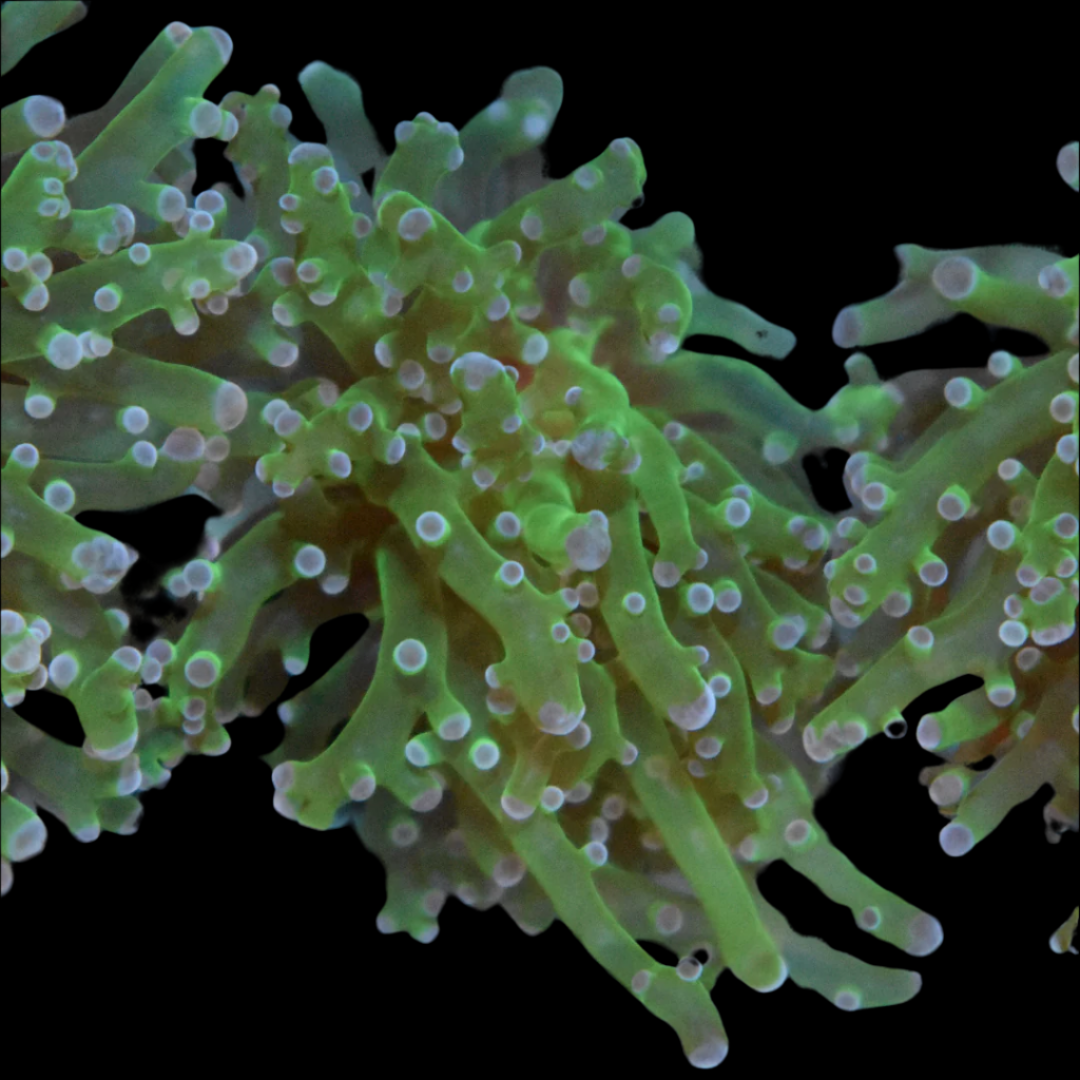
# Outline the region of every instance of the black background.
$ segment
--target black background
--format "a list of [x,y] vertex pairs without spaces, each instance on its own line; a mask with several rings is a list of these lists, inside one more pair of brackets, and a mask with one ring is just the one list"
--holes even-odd
[[[541,63],[557,68],[565,80],[565,102],[548,143],[552,176],[561,177],[624,134],[641,144],[648,172],[645,205],[623,219],[636,227],[678,208],[695,219],[709,286],[795,332],[800,343],[784,362],[761,362],[799,400],[818,408],[842,384],[844,352],[831,344],[831,322],[842,305],[886,292],[897,279],[892,245],[909,241],[940,248],[1017,241],[1075,251],[1076,199],[1054,170],[1058,148],[1076,137],[1075,110],[1035,63],[986,51],[959,37],[911,49],[902,62],[883,57],[880,39],[834,44],[830,27],[783,28],[783,50],[729,29],[694,29],[675,9],[634,28],[583,31],[572,10],[538,10],[506,24],[466,9],[444,26],[408,9],[311,5],[268,16],[260,6],[178,2],[138,6],[97,0],[85,21],[32,51],[3,83],[3,103],[37,92],[59,97],[72,115],[101,105],[154,35],[171,19],[227,29],[237,48],[207,98],[276,82],[294,113],[293,134],[316,142],[323,135],[294,78],[306,63],[319,58],[358,77],[370,118],[388,148],[395,123],[425,109],[460,126],[495,97],[508,73]],[[274,747],[281,727],[270,717],[235,721],[228,756],[185,760],[166,789],[143,796],[146,812],[139,834],[80,845],[53,818],[43,855],[16,867],[15,888],[4,900],[4,975],[19,979],[5,1023],[55,1021],[56,1031],[102,1040],[136,1069],[145,1064],[122,1039],[159,1043],[176,1065],[199,1064],[211,1044],[257,1067],[295,1054],[312,1072],[455,1069],[573,1077],[661,1068],[689,1073],[675,1036],[602,971],[559,922],[535,940],[522,935],[500,909],[478,914],[450,900],[433,945],[377,933],[374,920],[385,899],[382,869],[349,828],[318,834],[282,819],[272,809],[269,770],[257,757]],[[768,996],[756,995],[725,973],[713,992],[733,1045],[723,1073],[732,1078],[814,1071],[906,1072],[921,1065],[951,1077],[972,1066],[998,1076],[1037,1064],[1039,1049],[1075,1016],[1077,958],[1051,954],[1047,939],[1076,903],[1076,834],[1054,847],[1043,839],[1044,789],[964,859],[948,859],[936,843],[940,817],[917,780],[918,768],[933,761],[909,736],[899,743],[878,738],[853,753],[818,815],[834,842],[869,876],[942,919],[946,943],[928,959],[910,959],[854,930],[850,916],[778,863],[763,876],[763,889],[797,927],[874,963],[919,969],[926,983],[917,999],[901,1007],[848,1014],[790,983]],[[868,350],[884,375],[919,367],[981,365],[994,347],[1039,351],[1021,335],[995,334],[964,316],[908,342]],[[205,144],[196,191],[223,176],[219,144]],[[331,634],[314,647],[312,672],[330,663]],[[746,357],[737,346],[695,339],[695,347]],[[63,1053],[62,1043],[41,1042],[42,1054]],[[918,701],[906,713],[913,722],[928,708]]]

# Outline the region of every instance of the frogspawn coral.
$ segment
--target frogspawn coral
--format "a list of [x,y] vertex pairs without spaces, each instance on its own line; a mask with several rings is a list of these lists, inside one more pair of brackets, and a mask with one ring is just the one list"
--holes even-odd
[[[790,351],[792,336],[705,289],[689,218],[672,213],[644,230],[618,224],[645,179],[639,147],[623,138],[564,180],[544,184],[533,153],[559,108],[562,84],[549,68],[522,72],[461,132],[425,113],[399,126],[391,159],[365,131],[355,83],[321,64],[300,78],[328,130],[326,144],[296,142],[274,88],[213,103],[199,97],[232,48],[223,33],[171,24],[146,54],[133,111],[51,131],[57,108],[36,98],[5,114],[5,152],[19,153],[19,119],[31,135],[4,189],[5,711],[5,843],[18,858],[41,846],[40,805],[83,839],[134,827],[136,791],[162,783],[183,755],[226,750],[228,721],[273,702],[285,677],[303,673],[313,629],[340,613],[363,611],[373,627],[323,681],[279,707],[287,738],[272,760],[278,810],[320,829],[349,816],[388,865],[390,897],[378,925],[430,941],[445,896],[504,907],[529,931],[560,917],[613,974],[677,1030],[694,1064],[717,1064],[727,1042],[706,993],[725,966],[756,990],[773,989],[787,971],[846,1009],[904,999],[918,987],[911,973],[871,968],[795,934],[755,888],[757,871],[781,857],[852,909],[860,928],[918,955],[937,944],[937,924],[859,874],[813,824],[819,763],[894,723],[902,702],[973,665],[986,678],[986,699],[919,722],[922,746],[959,748],[950,769],[928,778],[935,801],[958,812],[942,843],[958,854],[1044,779],[1056,782],[1051,820],[1075,825],[1075,692],[1075,635],[1075,486],[1054,462],[1075,466],[1075,263],[1045,251],[903,252],[905,281],[888,300],[845,311],[836,323],[837,344],[864,347],[962,310],[1037,334],[1051,350],[1039,364],[995,352],[984,374],[880,385],[865,354],[848,360],[850,385],[817,413],[796,405],[749,365],[679,348],[689,334],[718,334],[774,357]],[[75,521],[74,512],[143,506],[196,488],[228,510],[169,587],[198,601],[184,634],[140,644],[110,596],[137,553]],[[858,510],[837,520],[808,499],[799,456],[835,444],[852,451],[846,478]],[[75,703],[88,741],[75,753],[41,738],[11,710],[46,685]],[[218,189],[191,198],[190,139],[223,138],[249,199]],[[682,957],[672,969],[635,943],[658,935]],[[1003,762],[983,779],[963,767],[993,749]],[[984,587],[1013,559],[1015,583],[999,596]]]

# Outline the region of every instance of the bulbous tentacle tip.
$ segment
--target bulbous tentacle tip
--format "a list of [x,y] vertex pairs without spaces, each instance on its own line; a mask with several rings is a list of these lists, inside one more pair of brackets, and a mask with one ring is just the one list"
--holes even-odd
[[716,1037],[701,1043],[688,1054],[687,1058],[691,1065],[700,1069],[709,1069],[717,1067],[726,1059],[729,1049],[729,1043],[725,1038]]
[[909,925],[909,943],[905,951],[910,955],[917,956],[926,956],[935,951],[941,944],[943,940],[943,929],[939,920],[929,914],[923,913],[913,918]]

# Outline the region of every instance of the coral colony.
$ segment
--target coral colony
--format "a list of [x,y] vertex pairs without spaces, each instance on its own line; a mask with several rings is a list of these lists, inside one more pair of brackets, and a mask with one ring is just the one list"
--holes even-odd
[[[692,1065],[717,1066],[729,1043],[709,993],[722,969],[763,993],[791,979],[847,1010],[905,1002],[920,989],[916,972],[872,966],[795,932],[757,888],[762,868],[783,859],[850,912],[859,929],[917,957],[942,943],[940,923],[861,874],[814,822],[823,765],[875,735],[903,735],[901,709],[918,693],[969,672],[985,685],[917,723],[916,739],[943,759],[922,777],[945,818],[941,848],[961,857],[1045,783],[1055,792],[1045,811],[1049,836],[1078,827],[1077,259],[1020,245],[949,251],[900,246],[901,281],[888,295],[843,309],[834,321],[835,344],[852,350],[916,334],[958,312],[1035,335],[1048,349],[1039,359],[995,351],[962,376],[917,372],[883,384],[863,351],[847,358],[848,384],[817,412],[802,407],[752,364],[681,349],[689,334],[720,335],[763,357],[783,358],[794,336],[704,287],[691,219],[676,212],[636,231],[619,224],[646,181],[639,145],[623,136],[562,180],[546,180],[535,163],[563,99],[560,76],[543,66],[511,74],[498,98],[460,130],[424,111],[397,126],[394,153],[383,153],[351,77],[315,61],[299,79],[327,133],[326,145],[297,141],[276,86],[211,102],[200,95],[227,64],[234,44],[222,30],[173,22],[157,35],[104,108],[68,121],[59,101],[35,94],[3,109],[2,292],[3,889],[45,842],[44,808],[82,841],[137,828],[140,791],[164,786],[185,755],[225,753],[231,719],[261,712],[260,685],[305,671],[312,632],[334,616],[363,612],[371,628],[321,679],[278,708],[286,732],[271,771],[277,811],[314,830],[349,819],[386,866],[388,897],[377,928],[431,942],[446,898],[504,909],[530,935],[561,919],[598,963],[676,1033]],[[138,642],[116,586],[142,553],[76,520],[80,511],[141,509],[196,490],[225,510],[207,529],[202,551],[167,582],[172,595],[197,601],[184,628]],[[86,11],[57,0],[4,6],[2,71]],[[844,448],[852,511],[832,516],[812,501],[800,458],[824,447]],[[26,697],[44,689],[73,703],[86,739],[81,749],[49,736],[16,713]],[[193,197],[195,138],[225,141],[246,197],[220,186]],[[1077,189],[1077,143],[1057,157],[1059,176]],[[653,960],[638,941],[661,941],[681,958],[675,966]],[[1069,952],[1076,912],[1050,942]]]

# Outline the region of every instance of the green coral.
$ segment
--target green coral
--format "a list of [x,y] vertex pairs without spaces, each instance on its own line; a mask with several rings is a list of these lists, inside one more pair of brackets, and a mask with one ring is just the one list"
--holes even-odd
[[[1077,829],[1077,260],[1019,246],[938,252],[905,245],[898,288],[837,316],[835,343],[860,348],[915,333],[957,312],[1037,334],[1049,349],[1037,362],[995,351],[985,369],[946,379],[924,373],[883,383],[862,351],[847,359],[848,384],[820,411],[797,404],[755,366],[682,348],[689,334],[721,335],[768,359],[789,354],[794,336],[704,286],[692,221],[678,212],[636,231],[620,223],[646,182],[641,148],[622,137],[562,180],[543,177],[538,151],[563,103],[560,76],[545,67],[512,74],[498,99],[460,130],[426,112],[398,125],[393,155],[382,151],[352,78],[316,62],[299,79],[328,136],[325,145],[296,141],[276,86],[211,102],[201,97],[233,50],[223,31],[172,23],[153,41],[109,104],[68,124],[60,104],[39,96],[4,109],[3,316],[3,879],[44,845],[43,807],[82,840],[137,827],[140,791],[164,785],[184,755],[225,753],[232,718],[261,713],[308,664],[312,633],[334,616],[363,612],[371,628],[319,681],[278,707],[286,738],[269,757],[278,811],[315,830],[351,821],[389,875],[379,929],[432,942],[445,898],[503,907],[530,934],[560,918],[602,966],[677,1033],[692,1064],[711,1068],[727,1055],[727,1036],[708,994],[724,968],[761,993],[791,978],[847,1010],[906,1001],[920,989],[916,972],[872,966],[795,932],[757,888],[761,869],[780,858],[849,910],[859,929],[917,957],[941,943],[938,921],[872,882],[832,845],[813,815],[826,761],[886,729],[916,693],[973,670],[987,685],[919,723],[918,741],[949,759],[922,777],[945,814],[942,848],[961,855],[1046,781],[1055,787],[1047,824]],[[168,588],[195,603],[183,633],[138,644],[110,595],[140,554],[72,517],[81,510],[142,508],[190,491],[206,494],[226,511]],[[3,10],[3,69],[82,13],[81,4],[7,3]],[[808,491],[801,456],[833,445],[847,448],[851,514],[822,513]],[[70,748],[33,727],[14,710],[45,686],[75,704],[87,742]],[[220,186],[192,199],[195,138],[222,139],[248,198]],[[638,942],[661,941],[680,956],[676,967],[654,960]],[[1059,172],[1076,188],[1076,144],[1059,158]],[[1065,950],[1077,914],[1051,940]],[[999,761],[985,774],[969,767],[990,753]]]

